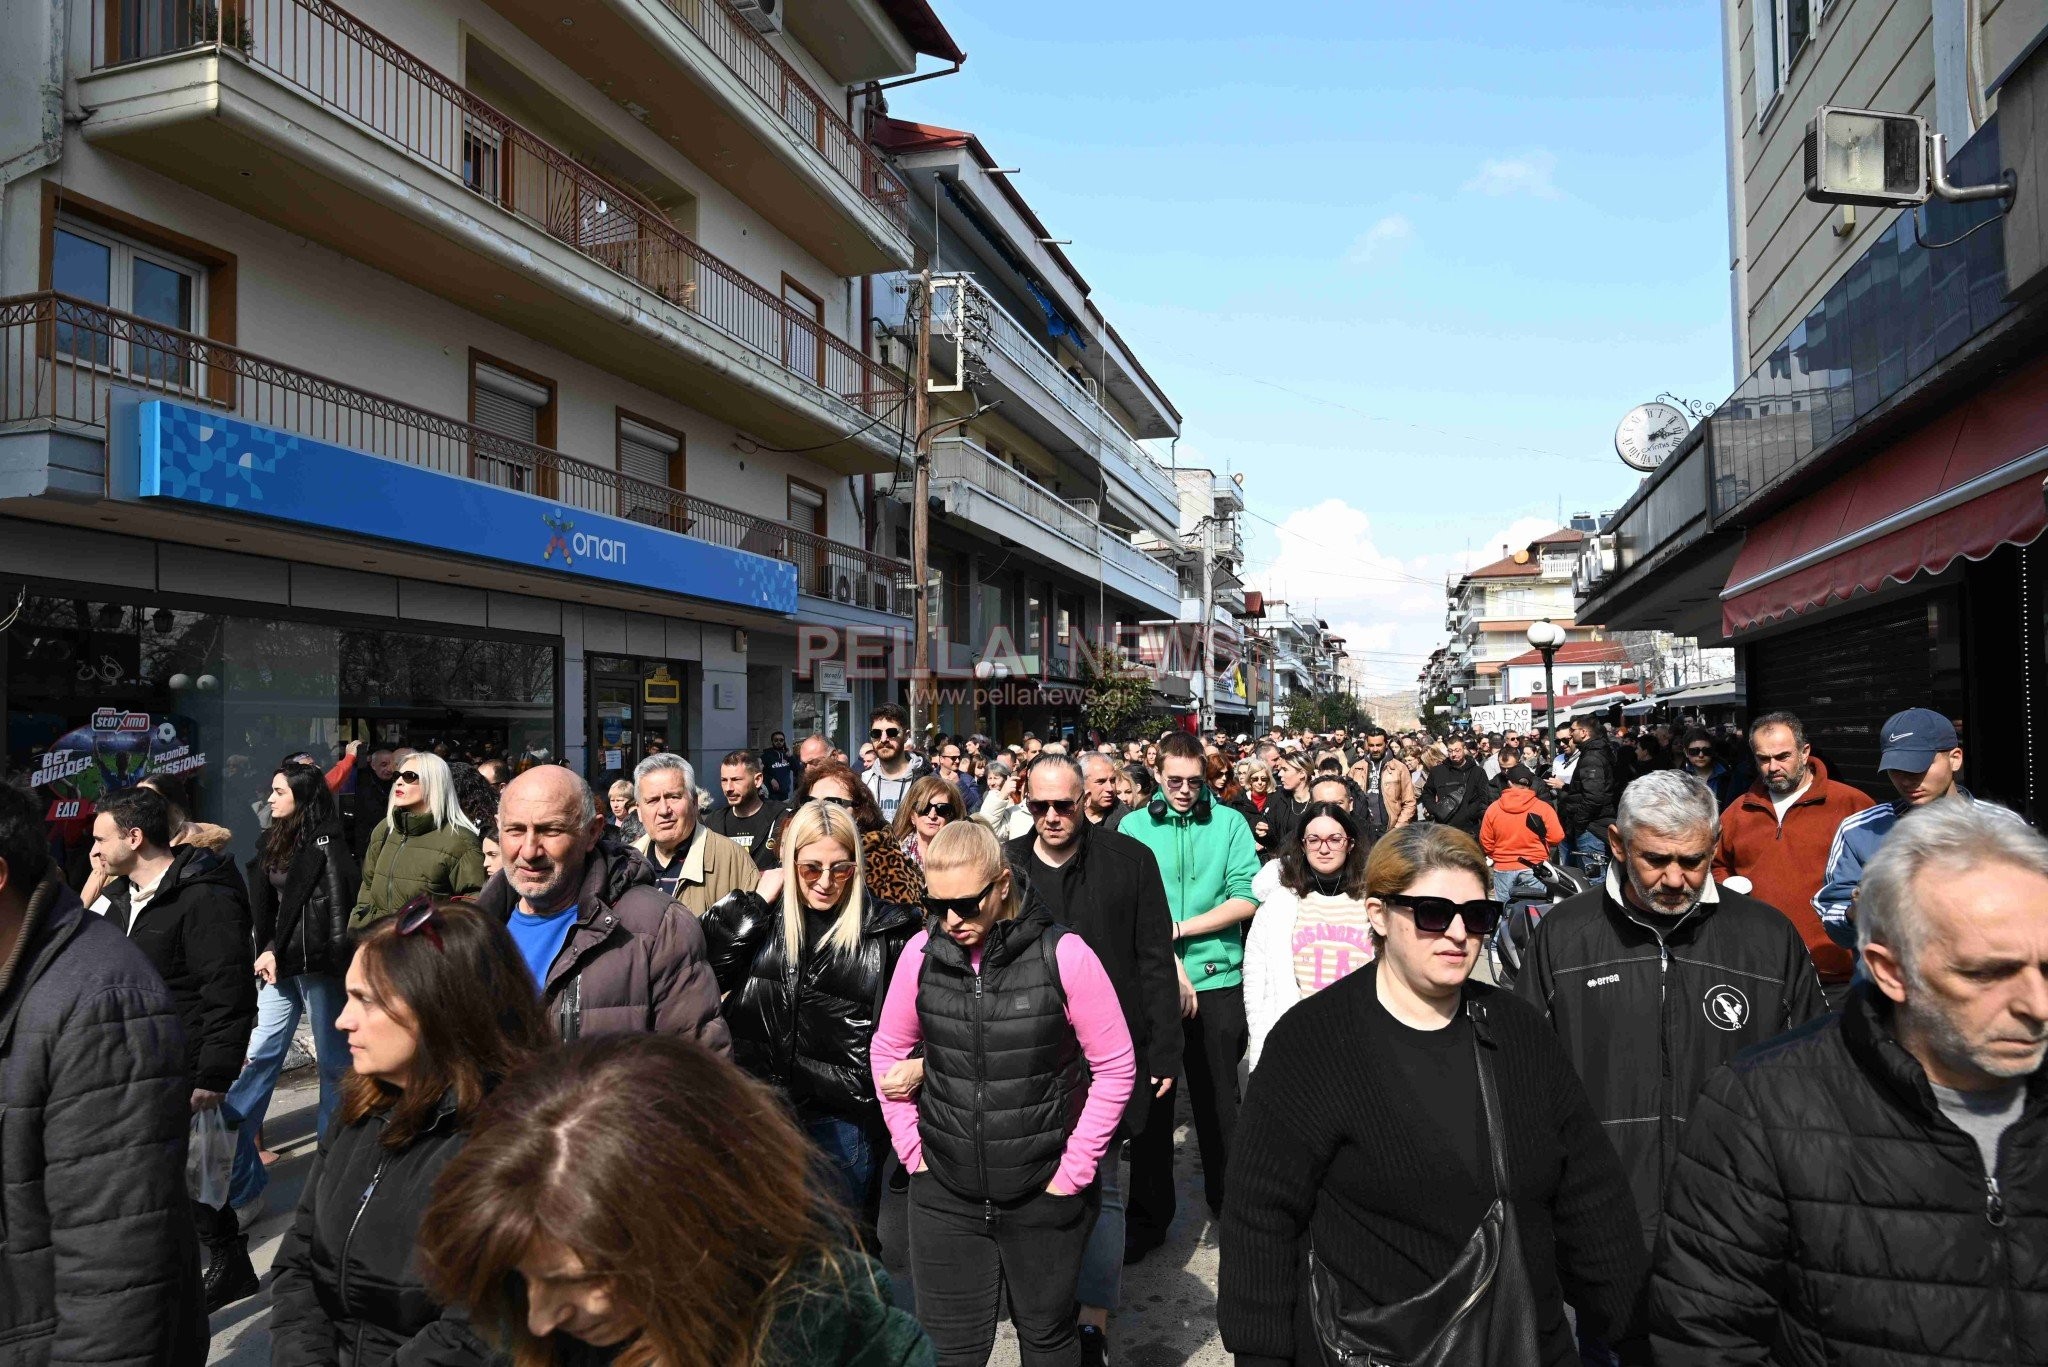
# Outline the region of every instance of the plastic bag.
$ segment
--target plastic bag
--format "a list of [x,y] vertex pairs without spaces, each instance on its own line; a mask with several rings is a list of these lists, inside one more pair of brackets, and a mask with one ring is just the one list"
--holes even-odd
[[186,1176],[188,1193],[197,1203],[218,1209],[228,1204],[237,1135],[218,1106],[194,1113],[191,1121]]

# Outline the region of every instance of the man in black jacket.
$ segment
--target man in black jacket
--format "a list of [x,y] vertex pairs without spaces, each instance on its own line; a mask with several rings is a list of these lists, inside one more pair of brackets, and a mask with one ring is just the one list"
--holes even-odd
[[1583,858],[1605,859],[1608,828],[1615,816],[1623,788],[1615,756],[1598,718],[1586,716],[1574,718],[1569,727],[1577,755],[1569,782],[1551,776],[1544,781],[1558,795],[1556,803],[1572,849]]
[[0,1324],[5,1361],[31,1367],[52,1363],[201,1364],[208,1340],[184,1169],[191,1086],[178,1014],[159,974],[111,922],[85,912],[50,860],[41,807],[17,789],[0,782],[0,1116]]
[[[1101,1209],[1083,1260],[1077,1294],[1084,1362],[1104,1361],[1108,1315],[1118,1307],[1127,1233],[1120,1156],[1122,1139],[1144,1130],[1151,1102],[1170,1106],[1170,1090],[1182,1064],[1181,979],[1172,946],[1172,921],[1156,857],[1141,843],[1091,823],[1083,806],[1085,788],[1080,767],[1064,755],[1041,756],[1026,774],[1026,802],[1035,830],[1006,844],[1006,857],[1059,923],[1074,931],[1096,952],[1118,994],[1145,1084],[1135,1089],[1115,1146],[1099,1168]],[[1135,1245],[1157,1244],[1165,1231],[1136,1230]]]
[[1857,905],[1859,951],[1870,979],[1852,987],[1841,1011],[1746,1055],[1713,1075],[1697,1105],[1666,1195],[1666,1217],[1653,1280],[1651,1326],[1661,1367],[1816,1362],[1918,1363],[2039,1361],[2048,1338],[2048,870],[2048,841],[2023,824],[1967,804],[1942,803],[1902,820],[1863,874]]
[[1557,905],[1538,922],[1516,990],[1548,1014],[1630,1179],[1647,1245],[1654,1246],[1664,1184],[1695,1097],[1710,1073],[1739,1052],[1825,1012],[1816,970],[1795,927],[1772,907],[1715,885],[1709,875],[1720,827],[1711,790],[1678,771],[1659,771],[1632,784],[1619,807],[1606,884]]
[[[257,1000],[250,914],[245,888],[230,857],[193,845],[171,849],[170,807],[158,793],[138,786],[101,802],[94,820],[94,856],[108,873],[107,915],[154,966],[168,988],[185,1034],[191,1113],[219,1108],[240,1072],[255,1019]],[[257,1280],[232,1207],[224,1201],[216,1208],[193,1202],[193,1219],[206,1250],[205,1303],[208,1312],[257,1290]]]
[[1447,744],[1448,758],[1428,773],[1419,801],[1434,822],[1461,830],[1476,839],[1486,810],[1494,796],[1486,773],[1480,765],[1469,758],[1464,740],[1455,736]]

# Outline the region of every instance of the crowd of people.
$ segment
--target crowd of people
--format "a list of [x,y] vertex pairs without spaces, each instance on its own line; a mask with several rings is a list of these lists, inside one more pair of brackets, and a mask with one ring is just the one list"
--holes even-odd
[[[659,752],[600,788],[555,763],[464,765],[427,750],[353,747],[330,768],[288,755],[272,775],[257,856],[239,867],[173,784],[151,782],[99,804],[88,869],[60,868],[29,798],[0,785],[0,1343],[22,1362],[204,1362],[208,1314],[263,1292],[246,1245],[268,1178],[261,1128],[295,1028],[309,1018],[319,1072],[319,1148],[267,1286],[274,1363],[326,1363],[985,1364],[1006,1314],[1027,1367],[1110,1363],[1124,1268],[1156,1252],[1180,1217],[1204,1221],[1221,1245],[1217,1324],[1241,1367],[1375,1360],[1515,1364],[2026,1360],[2048,1335],[2048,840],[1963,788],[1961,738],[1940,713],[1910,708],[1881,729],[1888,802],[1832,778],[1796,716],[1772,712],[1737,734],[1581,716],[1559,735],[1334,733],[914,736],[903,708],[881,705],[852,756],[818,734],[724,756],[714,799],[687,758]],[[1495,983],[1488,945],[1519,904],[1533,926],[1511,984]],[[1200,1211],[1177,1210],[1182,1165],[1199,1169]],[[1535,875],[1571,864],[1573,895]],[[1194,1142],[1175,1144],[1183,1093]]]

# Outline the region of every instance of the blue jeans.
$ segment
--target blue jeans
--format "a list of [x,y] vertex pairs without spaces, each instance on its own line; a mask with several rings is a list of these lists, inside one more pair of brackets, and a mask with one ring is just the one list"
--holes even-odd
[[1519,899],[1541,901],[1548,901],[1548,894],[1533,873],[1525,869],[1504,871],[1496,869],[1493,876],[1495,900],[1506,903]]
[[857,1220],[864,1219],[877,1166],[876,1155],[869,1130],[858,1122],[828,1114],[818,1113],[801,1116],[801,1121],[808,1136],[827,1159],[830,1173],[836,1178],[835,1193]]
[[342,978],[321,973],[285,978],[260,988],[258,1016],[242,1071],[226,1096],[225,1108],[241,1119],[229,1196],[233,1205],[243,1205],[264,1191],[269,1177],[258,1157],[256,1134],[265,1116],[302,1012],[311,1012],[311,1026],[320,1076],[320,1093],[317,1115],[318,1133],[324,1136],[338,1097],[339,1085],[350,1064],[347,1042],[335,1023],[346,1002]]
[[1593,831],[1581,832],[1572,844],[1571,850],[1581,870],[1590,871],[1589,858],[1596,860],[1599,868],[1603,873],[1611,858],[1609,847],[1602,833]]
[[[1096,1184],[1100,1197],[1100,1208],[1081,1259],[1075,1299],[1078,1305],[1114,1311],[1119,1308],[1126,1230],[1126,1222],[1122,1172],[1123,1139],[1113,1139],[1097,1169]],[[1138,1083],[1142,1086],[1149,1085],[1141,1075]]]

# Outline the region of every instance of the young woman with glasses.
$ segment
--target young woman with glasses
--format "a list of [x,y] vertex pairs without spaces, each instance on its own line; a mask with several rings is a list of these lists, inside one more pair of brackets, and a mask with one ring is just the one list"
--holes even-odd
[[338,1020],[354,1062],[334,1124],[323,1136],[293,1223],[277,1255],[269,1329],[274,1367],[311,1367],[338,1362],[341,1345],[350,1345],[353,1367],[405,1361],[484,1364],[491,1358],[460,1315],[448,1315],[420,1279],[416,1243],[435,1180],[462,1145],[489,1089],[544,1047],[549,1039],[526,967],[505,927],[466,903],[420,896],[374,926],[359,945],[346,974],[347,1003]]
[[938,1350],[939,1367],[977,1367],[990,1357],[1005,1289],[1024,1367],[1065,1367],[1077,1361],[1075,1294],[1083,1253],[1098,1211],[1096,1177],[1137,1076],[1130,1034],[1110,978],[1084,940],[1059,928],[1011,870],[993,833],[968,821],[944,828],[926,851],[928,931],[919,931],[893,973],[870,1061],[877,1084],[921,1046],[924,1057],[922,1084],[913,1101],[886,1092],[883,1106],[897,1157],[910,1172],[910,1245],[919,1317]]
[[1279,854],[1296,824],[1295,804],[1291,797],[1277,790],[1273,770],[1261,761],[1241,761],[1235,768],[1241,787],[1240,795],[1228,804],[1244,816],[1253,833],[1261,862],[1270,860]]
[[431,752],[417,751],[403,754],[396,765],[385,818],[375,829],[362,865],[362,882],[348,925],[355,936],[421,894],[443,897],[466,895],[480,890],[485,882],[481,845],[475,826],[460,808],[447,763]]
[[881,1115],[869,1069],[869,1051],[880,993],[921,920],[915,908],[874,895],[863,877],[863,835],[851,811],[823,793],[814,775],[812,799],[794,813],[783,838],[783,881],[778,905],[772,907],[754,892],[733,892],[710,907],[703,922],[710,962],[722,993],[735,1063],[781,1090],[795,1107],[798,1122],[831,1163],[841,1202],[872,1228],[883,1139]]
[[1278,876],[1266,875],[1271,884],[1247,933],[1243,968],[1249,1065],[1257,1066],[1267,1035],[1287,1009],[1371,962],[1375,953],[1365,898],[1366,846],[1353,816],[1336,803],[1310,803],[1298,816],[1277,862]]
[[1629,1186],[1570,1060],[1538,1010],[1511,994],[1467,981],[1502,907],[1490,898],[1489,868],[1476,842],[1456,829],[1424,824],[1398,827],[1375,843],[1365,865],[1365,902],[1376,950],[1374,962],[1291,1008],[1270,1031],[1240,1115],[1223,1220],[1217,1315],[1225,1346],[1240,1358],[1324,1362],[1326,1345],[1303,1303],[1309,1284],[1340,1318],[1407,1303],[1423,1324],[1398,1347],[1413,1357],[1450,1323],[1453,1308],[1420,1303],[1426,1292],[1455,1291],[1468,1274],[1459,1260],[1493,1237],[1503,1251],[1481,1317],[1516,1301],[1531,1312],[1533,1330],[1514,1336],[1512,1315],[1495,1314],[1499,1338],[1460,1345],[1451,1359],[1486,1367],[1567,1367],[1581,1361],[1564,1305],[1567,1285],[1580,1331],[1641,1360],[1636,1309],[1649,1266]]
[[891,836],[907,858],[914,864],[922,865],[922,851],[944,826],[966,817],[965,799],[957,787],[938,774],[918,777],[909,787],[891,829]]

